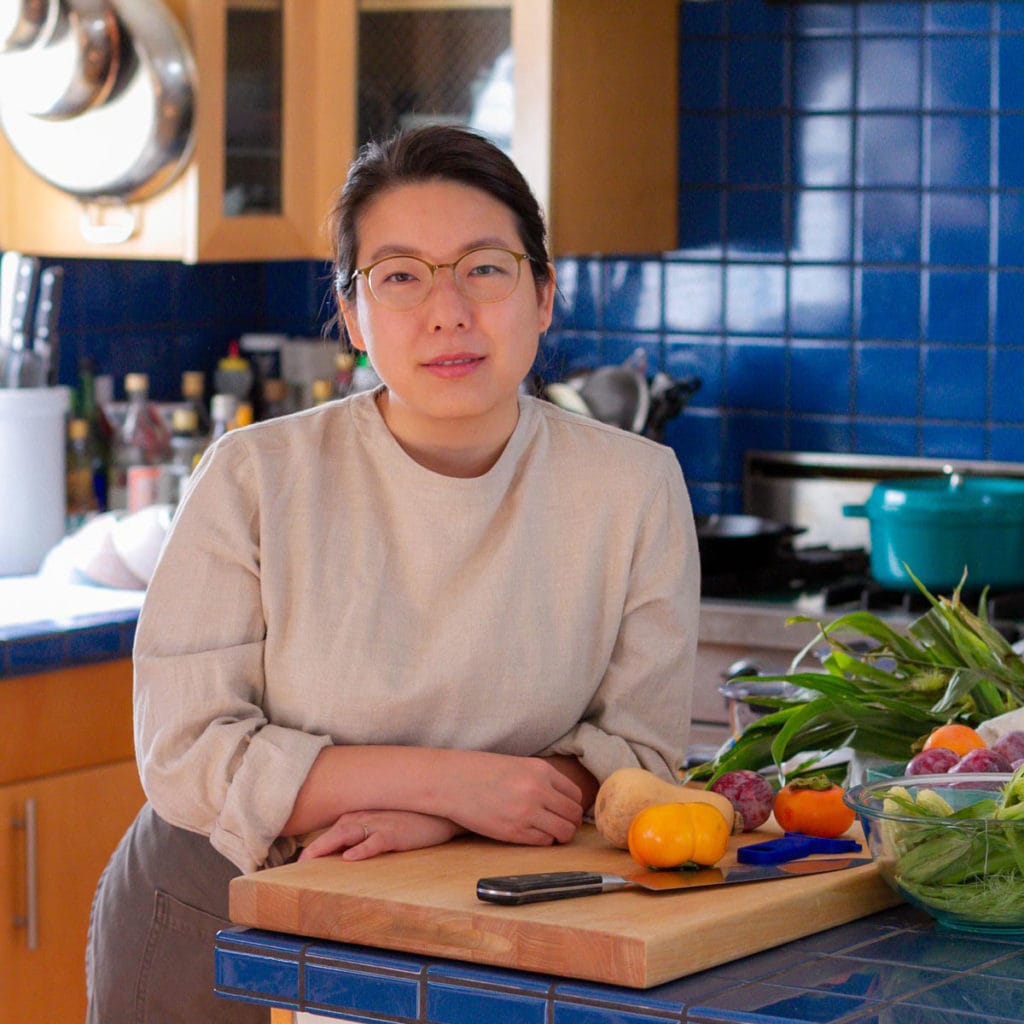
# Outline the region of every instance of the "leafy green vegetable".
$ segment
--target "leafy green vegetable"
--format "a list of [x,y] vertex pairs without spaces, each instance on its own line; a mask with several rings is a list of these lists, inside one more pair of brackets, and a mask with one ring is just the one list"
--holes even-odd
[[[805,757],[790,777],[812,770],[821,754],[846,745],[860,753],[897,761],[907,761],[934,728],[950,721],[972,726],[1024,705],[1024,661],[989,622],[984,594],[976,615],[961,601],[962,580],[950,597],[935,597],[910,573],[931,607],[901,633],[874,614],[863,610],[845,614],[826,626],[807,616],[792,617],[787,623],[816,623],[819,632],[794,659],[789,674],[757,677],[757,681],[781,681],[798,688],[794,697],[758,698],[758,702],[774,710],[751,723],[733,744],[719,752],[715,760],[691,770],[689,778],[712,781],[728,771],[743,768],[757,771],[774,763],[779,769],[792,758]],[[802,660],[825,644],[827,651],[820,671],[799,670]]]

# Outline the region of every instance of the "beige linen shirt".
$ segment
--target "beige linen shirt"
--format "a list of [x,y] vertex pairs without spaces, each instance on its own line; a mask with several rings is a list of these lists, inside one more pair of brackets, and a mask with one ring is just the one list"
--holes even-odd
[[278,837],[315,757],[328,744],[394,744],[485,750],[517,755],[574,754],[600,780],[618,767],[639,765],[671,779],[686,747],[698,620],[699,565],[693,519],[678,461],[669,448],[523,396],[517,427],[495,466],[480,478],[462,479],[435,474],[412,460],[389,433],[370,392],[230,433],[206,453],[180,506],[141,611],[134,650],[136,748],[143,784],[155,809],[167,822],[203,834],[244,872],[279,862],[294,850],[294,840]]

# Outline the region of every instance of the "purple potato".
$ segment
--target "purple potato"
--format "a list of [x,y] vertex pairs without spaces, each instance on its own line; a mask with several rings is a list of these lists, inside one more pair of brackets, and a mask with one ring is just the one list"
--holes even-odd
[[771,813],[774,801],[774,790],[765,777],[755,772],[744,769],[725,772],[710,786],[711,790],[728,799],[742,819],[744,832],[758,828],[767,820]]
[[1024,731],[1014,730],[1004,735],[990,745],[990,749],[998,753],[1011,763],[1024,757]]
[[971,772],[992,773],[1005,773],[1011,770],[1009,761],[994,750],[987,748],[980,748],[969,751],[948,771],[952,773],[967,773]]
[[961,759],[952,749],[941,747],[935,747],[920,752],[910,759],[907,765],[906,773],[908,776],[946,773]]

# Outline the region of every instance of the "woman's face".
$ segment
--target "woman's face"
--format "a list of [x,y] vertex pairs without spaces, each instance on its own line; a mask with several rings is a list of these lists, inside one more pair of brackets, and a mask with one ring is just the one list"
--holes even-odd
[[[397,311],[384,307],[371,295],[364,275],[358,276],[353,300],[342,303],[342,312],[353,346],[367,353],[388,390],[384,411],[386,421],[400,441],[436,443],[463,442],[466,437],[503,444],[518,420],[518,387],[534,362],[540,334],[550,325],[554,288],[553,279],[538,290],[529,263],[524,260],[518,283],[507,299],[491,303],[476,303],[459,292],[451,269],[439,269],[428,297],[412,310]],[[389,189],[372,200],[359,216],[357,266],[366,267],[385,255],[412,254],[437,265],[453,262],[470,250],[484,245],[524,252],[512,210],[484,191],[440,178],[431,182],[405,184]]]

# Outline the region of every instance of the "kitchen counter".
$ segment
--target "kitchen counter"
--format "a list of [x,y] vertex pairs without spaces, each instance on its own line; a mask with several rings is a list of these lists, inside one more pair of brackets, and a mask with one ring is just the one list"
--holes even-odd
[[0,577],[0,678],[44,672],[82,664],[130,657],[138,614],[145,593],[140,590],[122,590],[81,584],[57,583],[34,576]]
[[[221,931],[216,944],[216,987],[220,995],[328,1018],[343,1014],[365,1021],[489,1024],[496,1020],[525,1024],[629,1024],[712,1024],[999,1024],[1024,1021],[1024,940],[985,938],[938,929],[923,913],[902,906],[653,988],[640,990],[412,955],[237,927]],[[694,943],[714,942],[714,935],[694,935]]]

